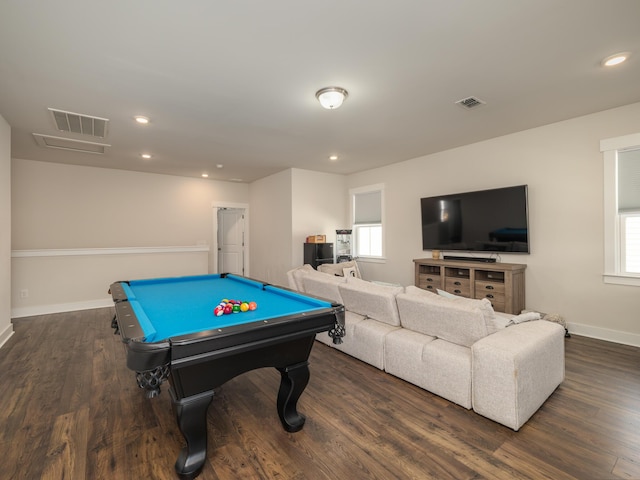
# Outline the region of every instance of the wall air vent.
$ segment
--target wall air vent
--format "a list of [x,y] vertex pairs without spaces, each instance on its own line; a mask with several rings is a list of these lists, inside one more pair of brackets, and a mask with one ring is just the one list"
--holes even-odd
[[468,97],[455,102],[455,103],[460,106],[466,109],[470,109],[478,107],[486,104],[486,102],[477,98],[478,97]]
[[109,120],[105,118],[97,117],[59,110],[51,108],[48,108],[52,115],[57,129],[61,131],[81,134],[101,138],[105,138],[107,134],[107,129]]
[[106,150],[106,148],[112,146],[107,144],[77,140],[35,133],[33,133],[36,143],[40,146],[50,148],[54,148],[79,152],[83,153],[104,154]]

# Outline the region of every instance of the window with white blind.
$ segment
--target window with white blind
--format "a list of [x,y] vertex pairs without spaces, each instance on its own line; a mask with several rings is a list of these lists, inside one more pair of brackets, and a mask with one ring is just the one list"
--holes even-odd
[[640,286],[640,133],[601,141],[601,147],[604,157],[605,258],[604,282]]
[[350,190],[352,212],[354,243],[354,255],[360,258],[380,259],[384,259],[384,247],[383,243],[384,235],[383,226],[384,206],[384,189],[382,184]]
[[618,151],[617,162],[617,189],[618,211],[620,230],[620,273],[640,275],[640,148],[632,150]]

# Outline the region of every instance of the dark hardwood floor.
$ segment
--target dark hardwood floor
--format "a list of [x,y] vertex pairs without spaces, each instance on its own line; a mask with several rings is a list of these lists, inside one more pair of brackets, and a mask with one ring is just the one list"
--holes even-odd
[[[280,376],[274,369],[260,369],[235,378],[219,389],[208,412],[209,455],[200,479],[458,479],[640,479],[640,349],[576,336],[566,340],[566,380],[518,433],[316,342],[311,357],[311,380],[298,405],[308,419],[302,432],[291,434],[281,428],[274,405]],[[148,400],[136,385],[134,374],[126,368],[123,346],[110,327],[112,309],[93,310],[20,319],[14,322],[15,334],[0,351],[0,479],[176,479],[173,466],[183,441],[173,416],[166,386],[159,397]]]

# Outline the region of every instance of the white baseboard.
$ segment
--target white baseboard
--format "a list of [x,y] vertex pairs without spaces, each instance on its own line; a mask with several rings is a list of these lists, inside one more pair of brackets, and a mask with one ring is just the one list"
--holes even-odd
[[567,327],[570,333],[611,342],[633,346],[640,347],[640,335],[636,334],[598,327],[574,323],[568,323]]
[[106,299],[102,299],[79,302],[38,306],[17,308],[12,309],[11,314],[12,318],[20,318],[32,316],[66,312],[101,308],[113,306],[113,300],[110,298]]
[[12,324],[10,324],[1,332],[0,333],[0,348],[4,345],[13,334],[14,333]]

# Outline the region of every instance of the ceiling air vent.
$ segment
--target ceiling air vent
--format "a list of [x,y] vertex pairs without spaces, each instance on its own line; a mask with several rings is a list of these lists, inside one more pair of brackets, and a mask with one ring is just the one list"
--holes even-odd
[[81,134],[101,138],[105,138],[107,134],[108,119],[59,110],[51,108],[48,108],[52,115],[57,129],[61,131]]
[[112,146],[107,144],[77,140],[41,134],[33,133],[34,138],[39,146],[80,152],[84,153],[105,154],[106,148]]
[[466,109],[470,109],[478,107],[487,103],[475,97],[468,97],[455,102],[455,103],[460,106]]

